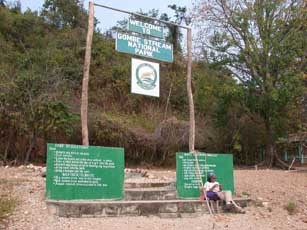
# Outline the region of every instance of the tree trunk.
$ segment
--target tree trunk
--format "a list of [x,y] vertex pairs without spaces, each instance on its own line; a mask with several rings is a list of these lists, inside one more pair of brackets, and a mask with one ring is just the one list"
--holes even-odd
[[8,160],[9,152],[15,152],[12,149],[12,144],[17,141],[15,141],[16,137],[16,133],[14,129],[10,129],[9,134],[8,142],[7,143],[4,154],[3,161],[6,162]]
[[24,163],[27,164],[29,162],[31,153],[36,143],[36,135],[34,131],[32,134],[32,136],[30,142],[29,148],[28,148],[25,159]]
[[3,161],[6,162],[8,156],[8,152],[11,145],[11,140],[13,136],[13,133],[10,129],[9,133],[9,137],[8,140],[4,153]]
[[264,161],[258,165],[263,166],[261,165],[268,167],[268,168],[277,167],[285,169],[288,169],[289,165],[282,161],[278,155],[276,151],[276,147],[274,137],[274,132],[269,120],[267,120],[266,122],[265,120],[266,134],[266,140],[265,157]]
[[6,162],[8,154],[9,146],[10,148],[10,142],[11,144],[10,137],[8,141],[4,152],[3,161]]
[[266,142],[265,151],[265,158],[263,164],[264,165],[268,167],[268,168],[272,168],[274,161],[275,152],[275,148],[274,143],[272,143],[268,142],[267,144]]

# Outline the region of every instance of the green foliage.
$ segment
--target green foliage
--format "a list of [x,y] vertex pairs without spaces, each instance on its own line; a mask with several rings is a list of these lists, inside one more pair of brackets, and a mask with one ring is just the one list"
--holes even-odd
[[138,114],[134,113],[134,112],[129,114],[125,113],[124,114],[119,111],[107,111],[109,112],[102,113],[98,113],[99,118],[95,118],[98,120],[106,120],[112,122],[121,126],[127,129],[132,129],[136,127],[142,127],[143,130],[149,133],[154,132],[155,129],[158,124],[157,125],[158,118],[155,122],[154,118],[148,119],[148,116],[144,113]]
[[[304,49],[306,45],[305,32],[305,20],[302,2],[276,1],[260,1],[242,2],[241,8],[230,2],[220,0],[216,2],[202,1],[198,9],[206,9],[200,13],[199,24],[204,18],[209,19],[204,26],[211,26],[205,28],[210,38],[205,47],[211,51],[207,58],[210,62],[228,69],[232,72],[232,76],[236,79],[238,84],[230,89],[237,89],[237,92],[229,91],[221,97],[222,101],[217,114],[227,114],[227,109],[233,106],[232,101],[240,102],[242,109],[250,115],[262,118],[267,134],[267,146],[273,146],[278,136],[285,136],[289,129],[289,125],[299,121],[292,118],[292,112],[304,89],[302,78],[304,58]],[[222,121],[221,126],[226,121],[218,117],[217,121]]]
[[58,28],[67,28],[65,27],[74,28],[81,27],[85,28],[86,24],[86,15],[84,12],[82,7],[83,1],[75,0],[45,0],[44,4],[43,5],[43,9],[41,15],[44,19],[45,21]]
[[[0,52],[0,65],[1,69],[0,74],[1,79],[0,84],[1,91],[0,96],[0,102],[1,120],[0,125],[15,131],[16,135],[28,139],[31,143],[35,142],[37,137],[46,137],[51,136],[56,133],[62,133],[66,135],[72,134],[72,124],[76,121],[76,117],[69,109],[65,103],[73,91],[67,89],[75,87],[80,84],[82,67],[78,67],[80,62],[82,48],[80,46],[81,40],[74,38],[79,31],[58,31],[48,26],[35,12],[27,11],[24,13],[17,12],[4,8],[0,8],[0,37],[1,41]],[[10,139],[6,140],[10,143]]]
[[284,207],[284,209],[288,211],[289,215],[292,215],[296,213],[297,211],[297,206],[295,202],[291,201],[289,201]]
[[250,193],[243,191],[242,194],[242,196],[247,196],[247,197],[251,196]]
[[66,134],[71,135],[73,131],[73,124],[77,121],[79,121],[79,116],[76,115],[69,112],[69,108],[64,104],[62,102],[56,101],[58,102],[51,102],[47,104],[43,104],[39,109],[37,112],[39,114],[37,115],[39,120],[35,121],[41,125],[40,129],[43,131],[46,136],[50,136],[59,132],[63,132]]

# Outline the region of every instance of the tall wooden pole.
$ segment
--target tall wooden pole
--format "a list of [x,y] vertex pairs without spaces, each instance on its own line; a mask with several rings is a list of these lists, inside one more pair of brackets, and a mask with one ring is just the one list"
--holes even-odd
[[192,32],[191,28],[188,28],[187,31],[187,47],[188,55],[187,74],[187,90],[189,105],[189,117],[190,115],[189,122],[189,152],[194,152],[195,144],[195,119],[194,106],[192,90],[192,79],[191,75],[192,63]]
[[90,68],[91,52],[92,41],[94,26],[94,6],[92,2],[89,2],[89,11],[88,26],[88,30],[86,42],[86,46],[85,59],[83,70],[82,92],[81,105],[81,116],[82,138],[82,144],[85,145],[89,145],[88,130],[88,92],[89,72]]

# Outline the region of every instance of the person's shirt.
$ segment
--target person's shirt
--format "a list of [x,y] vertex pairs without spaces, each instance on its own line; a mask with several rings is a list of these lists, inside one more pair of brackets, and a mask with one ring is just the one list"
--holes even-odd
[[217,186],[211,190],[212,188],[215,184],[219,185],[219,183],[217,182],[209,182],[207,181],[204,186],[205,190],[208,191],[218,192],[220,191],[220,187],[218,186]]

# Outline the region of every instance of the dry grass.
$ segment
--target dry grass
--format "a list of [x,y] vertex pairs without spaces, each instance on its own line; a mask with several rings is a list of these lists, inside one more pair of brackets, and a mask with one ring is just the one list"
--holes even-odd
[[12,197],[13,191],[13,187],[27,181],[28,180],[21,179],[7,180],[9,179],[0,178],[0,224],[12,213],[18,204],[18,203],[17,199],[13,196]]
[[17,199],[13,198],[15,197],[7,196],[1,196],[0,199],[0,223],[12,213],[17,205]]

